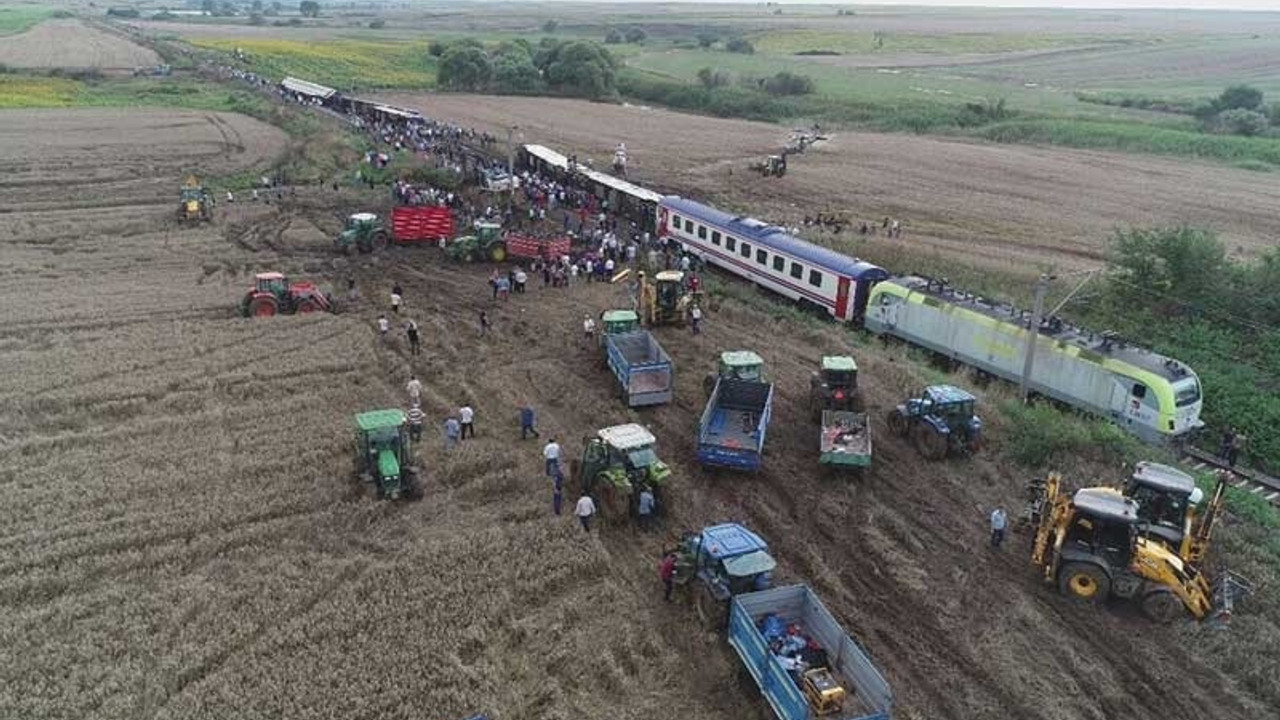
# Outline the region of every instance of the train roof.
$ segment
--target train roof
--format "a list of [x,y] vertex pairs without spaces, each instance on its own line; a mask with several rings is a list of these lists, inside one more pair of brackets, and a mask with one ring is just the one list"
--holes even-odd
[[[1055,316],[1043,318],[1039,331],[1041,335],[1079,348],[1086,353],[1094,353],[1098,362],[1105,357],[1126,363],[1157,375],[1171,382],[1194,377],[1193,371],[1181,362],[1145,348],[1130,344],[1112,334],[1094,332],[1075,326]],[[902,286],[911,291],[932,297],[1000,321],[1026,326],[1030,321],[1031,311],[1018,308],[1012,305],[954,288],[943,281],[921,276],[890,277],[889,282]]]
[[[661,200],[662,195],[620,178],[592,169],[580,164],[574,169],[591,181],[645,202],[656,203]],[[525,144],[524,151],[564,171],[568,172],[568,158],[563,154],[545,146],[537,144]]]
[[889,277],[887,271],[875,265],[809,242],[788,233],[781,227],[770,225],[757,219],[733,215],[710,206],[676,196],[665,196],[661,204],[684,216],[714,225],[725,230],[737,238],[757,243],[790,255],[813,265],[859,280],[878,281]]

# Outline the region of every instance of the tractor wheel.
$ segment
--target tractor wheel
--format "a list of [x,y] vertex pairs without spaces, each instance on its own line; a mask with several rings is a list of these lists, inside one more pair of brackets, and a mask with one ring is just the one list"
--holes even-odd
[[385,231],[379,230],[372,235],[371,242],[371,246],[373,250],[383,250],[387,248],[389,244],[389,236]]
[[917,425],[914,439],[918,449],[922,456],[930,460],[941,460],[946,457],[948,449],[948,437],[938,432],[924,423]]
[[1111,581],[1104,572],[1097,566],[1090,563],[1068,563],[1059,573],[1059,590],[1061,594],[1078,602],[1095,604],[1102,603],[1110,594]]
[[477,262],[477,257],[475,251],[468,251],[464,256],[464,262],[471,264]]
[[315,299],[308,297],[299,300],[295,311],[300,314],[308,314],[320,311],[322,307]]
[[887,417],[887,425],[892,433],[901,437],[906,437],[908,430],[908,425],[905,417],[895,409],[890,411]]
[[495,263],[503,263],[507,258],[507,249],[504,242],[495,242],[488,250],[489,259]]
[[274,298],[264,297],[258,297],[250,301],[248,305],[248,315],[251,317],[268,317],[277,315],[279,310],[278,304]]
[[1141,605],[1143,613],[1154,622],[1168,624],[1186,616],[1186,608],[1182,601],[1170,590],[1162,587],[1153,590],[1145,594],[1142,599]]
[[717,600],[708,586],[695,578],[693,582],[697,584],[694,594],[694,604],[700,622],[705,629],[711,631],[719,631],[724,628],[727,620],[725,603]]

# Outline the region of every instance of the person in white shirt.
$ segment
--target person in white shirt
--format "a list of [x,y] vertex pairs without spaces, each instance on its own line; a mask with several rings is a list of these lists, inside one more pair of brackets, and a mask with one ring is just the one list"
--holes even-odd
[[688,255],[683,255],[680,260],[680,270],[685,272],[689,271],[690,267],[690,259]]
[[379,332],[379,338],[380,344],[385,345],[390,326],[388,319],[384,315],[380,315],[377,320],[377,325]]
[[585,532],[590,532],[590,521],[596,510],[595,504],[589,495],[584,494],[578,500],[575,507],[575,514],[578,518]]
[[702,317],[702,311],[698,305],[693,305],[690,309],[690,325],[693,334],[701,334],[700,324]]
[[475,435],[474,430],[474,410],[468,405],[463,405],[459,411],[459,415],[461,426],[461,431],[460,435],[461,439],[465,439],[469,436],[474,439]]
[[406,389],[410,397],[411,402],[415,405],[419,404],[422,390],[422,384],[414,375],[406,385]]
[[543,451],[545,463],[546,475],[553,478],[559,466],[559,461],[561,449],[554,436],[544,447]]
[[584,316],[583,325],[584,339],[588,341],[593,340],[596,327],[594,319],[589,316]]
[[611,256],[605,262],[605,272],[607,277],[611,278],[614,272],[615,268],[615,263]]

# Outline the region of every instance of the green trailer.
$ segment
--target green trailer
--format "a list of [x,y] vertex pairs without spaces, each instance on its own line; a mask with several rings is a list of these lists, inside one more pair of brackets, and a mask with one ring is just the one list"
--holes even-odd
[[866,413],[841,410],[823,410],[821,419],[820,464],[842,468],[865,468],[870,466],[872,454],[871,427]]

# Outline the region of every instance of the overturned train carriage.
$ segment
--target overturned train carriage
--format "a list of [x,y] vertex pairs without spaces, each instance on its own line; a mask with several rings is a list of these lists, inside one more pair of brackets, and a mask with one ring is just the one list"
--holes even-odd
[[[1201,388],[1196,374],[1184,364],[1148,350],[1128,345],[1104,334],[1091,333],[1049,317],[1039,328],[1033,370],[1029,385],[1034,392],[1110,420],[1145,441],[1159,444],[1180,442],[1201,427]],[[1028,313],[950,288],[943,283],[919,277],[898,277],[875,284],[868,301],[865,324],[872,333],[892,335],[1014,383],[1021,381],[1030,322]]]

